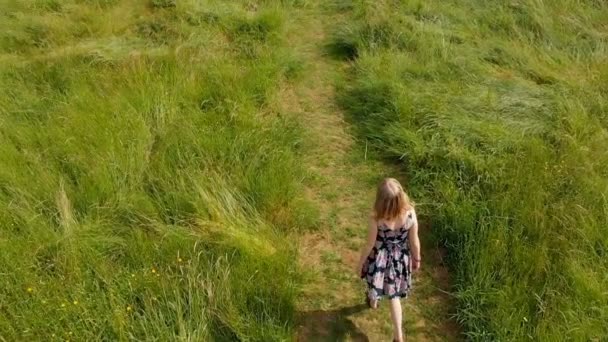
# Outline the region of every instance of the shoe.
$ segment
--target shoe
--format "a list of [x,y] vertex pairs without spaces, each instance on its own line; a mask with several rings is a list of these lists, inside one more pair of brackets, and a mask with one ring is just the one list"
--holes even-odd
[[366,303],[370,309],[377,309],[377,304],[376,307],[372,306],[372,303],[368,296],[366,294]]

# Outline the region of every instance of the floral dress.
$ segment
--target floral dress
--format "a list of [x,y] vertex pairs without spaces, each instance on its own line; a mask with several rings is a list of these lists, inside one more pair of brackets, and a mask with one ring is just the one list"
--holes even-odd
[[375,244],[363,267],[361,276],[367,283],[367,295],[370,300],[374,301],[386,296],[390,299],[400,297],[407,297],[412,286],[410,258],[409,233],[410,229],[416,224],[416,216],[414,210],[408,212],[407,217],[403,226],[392,230],[384,224],[379,225]]

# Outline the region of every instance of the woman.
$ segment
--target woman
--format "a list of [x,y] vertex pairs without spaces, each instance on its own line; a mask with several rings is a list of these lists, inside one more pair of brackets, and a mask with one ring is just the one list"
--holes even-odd
[[382,297],[388,297],[389,301],[395,341],[403,341],[402,320],[402,312],[400,298],[408,296],[412,285],[411,272],[420,269],[420,244],[418,236],[418,225],[414,206],[398,181],[392,178],[387,178],[378,187],[374,208],[369,225],[367,241],[362,250],[357,270],[367,283],[367,303],[372,308],[377,308],[378,302]]

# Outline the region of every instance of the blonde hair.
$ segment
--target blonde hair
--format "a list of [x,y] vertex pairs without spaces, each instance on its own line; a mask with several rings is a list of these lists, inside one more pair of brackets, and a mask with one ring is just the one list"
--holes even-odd
[[378,185],[375,203],[374,206],[374,215],[377,220],[383,219],[386,220],[394,220],[407,210],[411,209],[413,205],[400,183],[394,178],[386,178]]

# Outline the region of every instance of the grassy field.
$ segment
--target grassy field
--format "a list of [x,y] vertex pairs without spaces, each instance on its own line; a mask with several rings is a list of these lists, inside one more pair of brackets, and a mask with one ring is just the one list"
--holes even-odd
[[[361,311],[360,284],[350,269],[364,233],[362,229],[376,179],[402,168],[426,228],[430,222],[435,243],[447,247],[451,277],[442,275],[441,256],[425,255],[424,272],[416,277],[420,288],[406,305],[405,324],[409,337],[431,340],[455,339],[461,330],[451,326],[447,316],[453,310],[468,340],[486,341],[599,341],[608,337],[608,99],[608,4],[593,0],[449,1],[337,0],[323,3],[303,0],[0,0],[0,341],[43,340],[111,340],[272,341],[314,336],[315,340],[383,338],[392,330],[386,312]],[[450,278],[454,286],[455,312],[445,297]],[[310,321],[298,332],[296,317]]]
[[282,33],[291,26],[290,15],[297,1],[225,1],[1,0],[0,5],[0,285],[0,340],[217,340],[286,340],[293,335],[294,300],[300,281],[294,267],[295,246],[288,238],[296,231],[314,225],[314,208],[299,197],[304,171],[300,164],[301,129],[296,119],[279,109],[277,93],[280,85],[298,78],[304,64],[290,52]]
[[403,166],[409,174],[408,187],[423,213],[430,216],[436,240],[447,247],[458,306],[457,316],[470,340],[600,341],[608,337],[608,141],[608,5],[600,1],[418,1],[342,1],[334,8],[348,18],[337,24],[328,49],[334,56],[352,61],[352,66],[340,82],[340,100],[362,140],[374,148],[371,153]]

